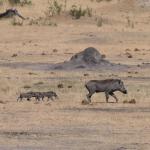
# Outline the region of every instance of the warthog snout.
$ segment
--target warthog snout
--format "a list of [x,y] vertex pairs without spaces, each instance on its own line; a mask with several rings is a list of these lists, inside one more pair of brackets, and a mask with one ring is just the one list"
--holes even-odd
[[126,94],[128,93],[127,90],[124,90],[123,93]]
[[59,99],[59,96],[55,93],[54,92],[54,97],[57,99]]
[[117,89],[121,89],[120,90],[123,94],[127,94],[127,91],[125,87],[123,82],[120,80],[119,81],[119,88]]

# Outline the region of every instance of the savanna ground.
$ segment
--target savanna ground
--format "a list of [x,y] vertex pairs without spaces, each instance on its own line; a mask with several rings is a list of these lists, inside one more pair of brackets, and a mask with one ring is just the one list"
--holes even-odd
[[[150,150],[150,71],[149,67],[150,53],[150,20],[150,7],[139,7],[137,4],[133,5],[132,1],[121,1],[99,2],[87,0],[67,0],[66,12],[51,18],[55,25],[39,25],[35,24],[29,25],[28,20],[23,22],[23,25],[18,26],[13,24],[11,19],[4,20],[0,20],[0,115],[0,149],[5,150],[48,150],[52,149],[73,150],[92,150]],[[17,67],[19,63],[27,64],[48,64],[66,61],[74,54],[90,46],[97,48],[101,54],[106,54],[106,59],[112,62],[130,65],[131,69],[125,71],[101,70],[89,71],[83,70],[62,71],[46,70],[27,67]],[[97,94],[93,96],[91,105],[81,105],[81,101],[84,99],[87,92],[84,86],[85,82],[91,79],[105,79],[107,78],[121,78],[124,82],[128,90],[128,95],[124,95],[118,92],[117,95],[120,100],[119,103],[105,103],[105,99],[104,94]],[[59,100],[47,102],[41,102],[29,101],[17,102],[16,100],[20,92],[31,91],[41,91],[54,90],[59,96]],[[35,19],[44,16],[48,6],[47,0],[32,0],[32,5],[23,6],[15,6],[23,16]],[[79,19],[73,19],[66,13],[74,3],[79,6],[92,8],[92,17],[82,17]],[[124,104],[122,101],[135,99],[137,104]],[[0,8],[1,12],[10,6],[5,2]],[[61,90],[56,86],[61,83],[65,86]],[[11,67],[14,62],[16,67]],[[131,53],[132,58],[128,58]],[[112,97],[109,101],[113,102]],[[68,88],[71,84],[72,88]]]

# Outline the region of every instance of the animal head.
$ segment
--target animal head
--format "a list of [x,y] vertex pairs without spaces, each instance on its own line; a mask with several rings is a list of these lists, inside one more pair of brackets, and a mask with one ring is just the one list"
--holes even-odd
[[14,8],[12,9],[7,9],[6,12],[9,13],[10,16],[14,16],[15,15],[19,17],[24,20],[25,18],[19,14],[18,10]]
[[54,92],[50,92],[52,93],[52,97],[53,96],[56,98],[58,98],[58,95]]
[[58,96],[55,92],[51,91],[46,92],[48,93],[53,97],[59,98],[58,97]]
[[127,91],[124,85],[123,81],[119,80],[118,81],[119,87],[118,85],[119,91],[120,91],[125,94],[127,94]]

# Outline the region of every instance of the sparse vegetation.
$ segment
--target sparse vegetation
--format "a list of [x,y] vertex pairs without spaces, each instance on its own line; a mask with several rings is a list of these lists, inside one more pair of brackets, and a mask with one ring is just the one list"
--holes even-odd
[[30,0],[8,0],[8,1],[11,5],[15,5],[18,4],[22,6],[27,5],[31,5],[32,3],[32,1]]
[[127,16],[126,18],[127,20],[127,27],[134,28],[134,21],[129,18],[131,17]]
[[27,74],[32,75],[37,75],[37,74],[33,72],[30,72]]
[[[150,21],[149,8],[141,7],[131,7],[134,9],[129,9],[125,0],[116,0],[109,2],[105,0],[93,0],[93,2],[84,0],[80,1],[71,0],[57,0],[58,4],[62,6],[61,12],[50,17],[43,13],[48,10],[48,0],[32,0],[33,5],[30,6],[26,5],[23,8],[19,3],[13,6],[8,5],[8,0],[0,0],[4,4],[0,6],[1,14],[5,13],[5,9],[16,8],[20,14],[26,18],[22,22],[21,18],[16,15],[0,20],[1,31],[0,54],[0,128],[0,149],[42,149],[60,149],[64,150],[69,149],[84,149],[88,150],[99,149],[116,150],[131,149],[150,150],[150,136],[149,132],[150,112],[150,86],[149,82],[150,78],[150,64],[149,29]],[[128,91],[127,95],[117,92],[116,94],[119,99],[117,105],[111,94],[109,103],[105,103],[105,94],[101,93],[92,95],[92,103],[89,103],[86,97],[88,91],[84,85],[90,80],[119,79],[123,80]],[[16,102],[20,93],[37,92],[45,92],[47,91],[54,91],[58,94],[59,99],[47,101],[47,97],[44,97],[44,102],[40,97],[40,102],[33,97],[28,101],[26,97],[20,102]],[[74,61],[70,61],[75,54],[82,54],[82,50],[90,46],[97,48],[100,53],[100,58],[105,60],[101,63],[102,67],[97,63],[97,54],[94,54],[96,59],[91,59],[91,53],[82,56],[76,55]],[[89,12],[91,12],[91,16],[87,13],[77,19],[72,20],[73,16],[69,14],[73,4],[75,4],[83,10],[89,7]],[[58,66],[56,69],[51,66]],[[64,68],[63,63],[67,65]],[[133,22],[134,28],[131,27]],[[127,0],[129,4],[131,0]],[[66,7],[64,1],[66,1]],[[52,27],[58,25],[58,27]]]
[[60,15],[61,11],[62,13],[63,8],[63,4],[58,2],[57,0],[52,0],[48,1],[48,8],[46,12],[45,13],[45,14],[47,18],[51,17],[55,15]]
[[57,26],[57,23],[54,22],[47,18],[41,17],[40,17],[36,19],[30,19],[28,25],[36,25],[41,26],[39,25],[50,26],[55,26],[53,27]]
[[36,86],[44,84],[44,82],[40,81],[36,83],[33,84]]
[[96,19],[97,23],[98,28],[99,27],[102,27],[103,23],[103,19],[102,16]]
[[104,1],[109,2],[113,0],[91,0],[93,3],[95,1],[99,3],[100,2]]
[[70,15],[75,19],[79,19],[83,16],[86,16],[91,17],[92,15],[92,9],[88,7],[85,9],[83,9],[80,5],[79,7],[76,5],[72,5],[72,7],[69,12]]
[[32,3],[32,1],[30,0],[23,0],[21,3],[22,6],[27,5],[31,5]]
[[11,4],[18,4],[22,2],[19,0],[9,0],[7,1]]
[[19,21],[21,20],[17,20],[14,16],[11,21],[11,24],[14,26],[23,26],[23,20]]
[[48,7],[46,11],[45,10],[45,15],[44,17],[40,17],[35,19],[29,19],[29,23],[27,24],[32,25],[36,25],[41,26],[39,25],[50,26],[57,26],[57,23],[56,23],[51,20],[51,16],[52,17],[56,15],[60,15],[61,13],[62,11],[63,13],[63,8],[67,7],[66,6],[66,0],[64,6],[61,2],[60,4],[57,0],[49,0],[48,3]]
[[24,85],[23,88],[26,89],[30,89],[32,87],[28,85]]

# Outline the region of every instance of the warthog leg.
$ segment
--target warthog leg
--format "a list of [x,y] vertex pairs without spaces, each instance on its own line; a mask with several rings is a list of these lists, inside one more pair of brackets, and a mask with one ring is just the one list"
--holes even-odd
[[116,101],[116,103],[118,103],[118,99],[114,93],[109,93]]
[[105,92],[106,100],[107,104],[108,103],[109,95],[109,93],[107,92]]
[[55,99],[53,97],[49,98],[53,101],[55,101]]
[[35,100],[37,101],[41,101],[40,100],[39,96],[35,96]]
[[22,101],[23,99],[22,95],[21,97],[20,95],[17,99],[17,101]]
[[19,96],[17,99],[17,101],[21,101],[22,100]]
[[52,96],[48,96],[47,102],[48,101],[51,99],[53,102],[54,100]]
[[90,93],[90,91],[88,95],[87,93],[87,98],[89,102],[91,102],[91,98],[94,93],[95,92]]

